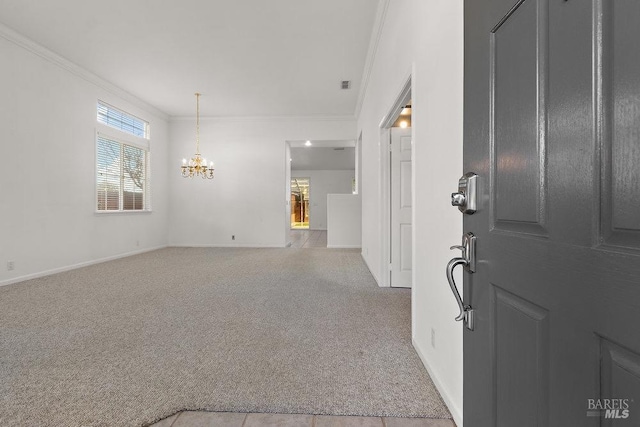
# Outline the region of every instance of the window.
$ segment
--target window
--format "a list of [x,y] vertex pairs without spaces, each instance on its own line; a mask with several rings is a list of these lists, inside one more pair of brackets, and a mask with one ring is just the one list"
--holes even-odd
[[145,211],[150,210],[149,195],[149,179],[148,172],[149,158],[148,123],[99,102],[98,107],[98,122],[121,130],[124,134],[117,136],[111,136],[115,132],[103,133],[98,130],[96,140],[96,210],[102,212],[135,211]]
[[102,102],[98,100],[97,111],[97,118],[98,122],[119,130],[144,139],[149,139],[149,123],[135,117],[116,108]]

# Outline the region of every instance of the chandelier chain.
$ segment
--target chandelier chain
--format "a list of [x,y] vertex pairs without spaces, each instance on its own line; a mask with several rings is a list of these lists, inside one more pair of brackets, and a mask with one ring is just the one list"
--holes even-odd
[[201,94],[196,92],[195,94],[197,99],[197,107],[196,128],[196,154],[200,154],[199,147],[199,143],[200,139],[199,138],[200,122],[199,103],[199,99]]

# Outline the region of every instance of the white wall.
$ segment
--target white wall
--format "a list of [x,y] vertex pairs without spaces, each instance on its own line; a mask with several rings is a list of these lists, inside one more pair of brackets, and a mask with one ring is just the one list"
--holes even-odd
[[[211,181],[180,178],[179,167],[181,159],[192,154],[195,147],[195,118],[172,119],[170,159],[171,166],[170,185],[171,210],[170,244],[180,246],[229,246],[284,247],[290,235],[283,225],[288,213],[289,198],[287,170],[289,166],[286,141],[297,140],[337,140],[352,139],[355,132],[355,120],[335,118],[262,118],[224,119],[202,118],[200,126],[201,154],[215,163],[216,177]],[[203,95],[201,105],[207,100]]]
[[[99,80],[55,55],[0,27],[0,94],[0,158],[2,162],[0,179],[0,285],[86,263],[164,246],[167,242],[168,202],[166,169],[168,124],[165,117],[131,96],[95,83]],[[96,103],[99,99],[151,122],[151,185],[153,213],[97,214],[95,196],[95,153]],[[15,271],[7,271],[6,263],[9,259],[15,262]]]
[[329,194],[327,197],[327,248],[361,248],[361,237],[362,225],[361,198],[356,194]]
[[309,196],[310,202],[309,228],[312,230],[327,230],[327,194],[352,194],[352,181],[355,176],[355,170],[291,170],[292,178],[310,178]]
[[[458,425],[462,425],[463,360],[462,355],[462,324],[453,321],[458,310],[445,277],[445,265],[454,254],[448,248],[461,242],[462,220],[460,213],[450,206],[450,193],[457,187],[457,180],[462,173],[463,5],[463,0],[391,0],[388,6],[362,108],[358,117],[358,132],[362,131],[363,180],[362,191],[363,233],[363,256],[378,281],[387,267],[381,263],[380,230],[382,210],[380,172],[380,122],[392,106],[408,77],[412,77],[413,136],[414,144],[413,154],[414,222],[413,248],[412,329],[414,345],[431,374]],[[435,349],[431,344],[431,329],[436,333]]]

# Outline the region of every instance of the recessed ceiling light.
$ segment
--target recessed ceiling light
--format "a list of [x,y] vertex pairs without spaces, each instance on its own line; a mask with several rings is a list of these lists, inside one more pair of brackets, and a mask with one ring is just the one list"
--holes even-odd
[[408,127],[408,123],[405,121],[401,121],[399,124],[401,128],[406,128]]
[[307,145],[307,147],[312,145],[311,141],[307,140],[305,144],[306,147]]

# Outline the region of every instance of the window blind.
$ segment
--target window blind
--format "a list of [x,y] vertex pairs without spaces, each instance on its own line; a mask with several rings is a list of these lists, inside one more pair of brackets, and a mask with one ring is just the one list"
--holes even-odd
[[146,150],[123,143],[111,138],[98,135],[96,144],[97,196],[97,211],[126,211],[145,210],[149,208],[147,198],[148,183],[147,172],[148,154]]
[[98,100],[97,109],[97,118],[98,122],[138,137],[149,139],[149,126],[148,122],[142,120]]

